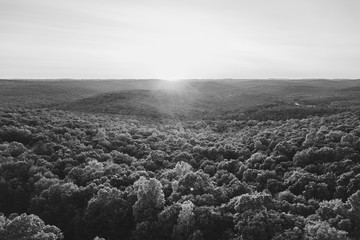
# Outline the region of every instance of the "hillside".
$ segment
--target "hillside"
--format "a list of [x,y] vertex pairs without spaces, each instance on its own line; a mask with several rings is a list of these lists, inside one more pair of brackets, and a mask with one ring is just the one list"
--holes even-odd
[[[343,80],[339,81],[331,80],[231,80],[190,80],[179,82],[172,82],[157,80],[91,80],[17,81],[0,81],[0,93],[1,107],[45,107],[93,113],[104,113],[172,118],[190,118],[194,119],[205,118],[233,118],[237,119],[244,118],[244,114],[257,116],[262,114],[256,110],[272,112],[285,111],[310,112],[302,115],[317,114],[321,112],[336,112],[353,107],[358,107],[360,102],[360,81],[352,80]],[[318,107],[322,109],[312,109]]]
[[172,82],[157,80],[97,80],[75,81],[71,80],[43,81],[0,81],[0,93],[1,107],[30,107],[34,108],[43,107],[91,113],[127,115],[133,117],[144,117],[172,119],[255,119],[261,120],[287,118],[300,118],[315,115],[319,116],[355,109],[360,106],[360,81],[354,80],[232,80],[189,80],[177,82]]
[[113,92],[100,94],[92,97],[85,98],[61,105],[56,105],[56,108],[80,112],[111,114],[118,114],[135,117],[137,116],[155,118],[176,118],[181,117],[183,118],[189,115],[195,109],[193,105],[197,98],[186,93],[178,94],[171,92],[156,90],[127,90],[125,91]]
[[135,81],[131,80],[123,80],[119,81],[115,80],[106,80],[102,81],[94,80],[0,80],[0,105],[4,107],[47,107],[56,104],[74,101],[80,99],[111,91],[135,89],[150,89],[154,81],[140,80]]

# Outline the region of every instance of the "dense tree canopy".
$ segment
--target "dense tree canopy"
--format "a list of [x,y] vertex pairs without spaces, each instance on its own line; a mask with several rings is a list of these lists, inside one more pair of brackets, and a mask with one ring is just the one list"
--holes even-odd
[[360,234],[360,121],[358,112],[346,112],[325,116],[283,120],[252,120],[164,121],[158,123],[126,119],[116,115],[93,115],[43,109],[38,110],[20,109],[0,109],[0,213],[0,239],[37,239],[41,240],[72,239],[239,239],[358,239]]

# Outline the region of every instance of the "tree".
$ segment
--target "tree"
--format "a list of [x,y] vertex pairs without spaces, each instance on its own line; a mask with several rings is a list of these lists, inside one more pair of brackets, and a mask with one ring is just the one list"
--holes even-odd
[[294,165],[300,167],[304,167],[312,162],[311,156],[314,155],[315,150],[313,149],[315,148],[309,148],[304,150],[303,150],[296,153],[293,158]]
[[140,177],[140,179],[134,183],[134,188],[137,194],[137,201],[133,207],[133,214],[137,223],[145,220],[154,220],[159,212],[163,209],[165,202],[164,194],[162,188],[161,182],[154,178],[147,180],[143,177]]
[[358,190],[358,191],[349,197],[348,202],[349,203],[351,207],[350,212],[350,218],[353,224],[354,227],[355,225],[355,228],[353,229],[351,234],[355,236],[359,236],[360,232],[360,226],[359,228],[360,222],[360,190]]
[[253,210],[263,208],[272,208],[274,204],[273,200],[270,194],[262,193],[249,194],[247,193],[240,196],[235,205],[235,208],[236,212],[241,213],[245,212],[248,210]]
[[27,149],[22,143],[16,142],[11,142],[8,147],[6,151],[7,152],[13,157],[17,157],[19,156],[27,150]]
[[155,171],[164,167],[164,166],[168,161],[166,160],[167,156],[168,155],[164,152],[160,150],[155,150],[151,151],[145,160],[144,164],[143,164],[146,169],[151,171]]
[[156,239],[159,234],[157,231],[158,228],[156,223],[158,218],[158,214],[163,210],[165,203],[165,199],[161,183],[157,179],[153,178],[146,180],[145,177],[140,177],[140,179],[134,183],[134,189],[137,195],[137,200],[133,206],[133,214],[137,223],[135,233],[135,238],[140,239]]
[[340,230],[337,229],[330,226],[329,223],[322,221],[314,221],[316,222],[311,222],[306,225],[305,228],[305,239],[308,240],[346,240],[350,239],[346,236],[347,232]]
[[180,178],[183,176],[192,171],[192,166],[189,164],[185,162],[181,161],[179,162],[177,162],[174,168],[174,171],[178,180]]
[[[299,226],[302,227],[303,219],[298,217],[291,214],[280,213],[273,210],[268,210],[264,208],[262,209],[254,209],[248,210],[241,214],[236,214],[234,219],[235,227],[235,231],[238,232],[241,237],[240,239],[259,240],[267,240],[279,235],[284,232],[288,231],[288,235],[298,235],[294,233],[290,233],[290,231],[293,232],[295,227]],[[294,236],[291,237],[294,239]]]
[[29,170],[32,165],[31,161],[10,161],[6,162],[2,162],[0,165],[0,211],[6,214],[9,214],[13,212],[24,212],[27,210],[28,206],[31,196],[31,191],[33,191],[33,181],[30,174]]
[[213,182],[210,178],[208,174],[205,173],[201,170],[200,170],[196,172],[189,172],[182,177],[179,180],[177,192],[182,196],[191,194],[196,195],[201,195],[207,193],[213,193],[215,189],[214,183]]
[[84,215],[84,219],[89,225],[94,235],[99,235],[109,240],[114,239],[120,239],[127,238],[130,231],[132,227],[133,222],[131,212],[131,206],[125,198],[122,192],[115,188],[106,187],[99,190],[95,196],[89,201],[86,209]]
[[20,215],[13,214],[8,218],[4,217],[4,215],[0,214],[0,239],[5,240],[52,240],[63,239],[63,236],[59,228],[50,225],[46,225],[38,216],[31,214],[30,216],[24,213]]
[[327,200],[330,198],[330,194],[328,190],[328,187],[326,183],[316,183],[312,181],[305,186],[305,190],[303,191],[303,195],[307,200],[311,198],[319,199],[320,200]]
[[[229,235],[230,230],[232,232],[234,228],[233,221],[233,217],[231,214],[225,213],[221,209],[211,206],[200,206],[193,209],[195,220],[195,224],[194,228],[197,229],[192,233],[192,237],[189,239],[193,239],[220,240],[231,239]],[[194,238],[197,236],[199,238]]]
[[191,161],[193,158],[193,156],[187,152],[181,152],[175,156],[173,160],[175,162],[182,162],[180,161],[187,162],[191,162]]
[[194,212],[193,213],[194,205],[191,201],[185,201],[185,202],[181,204],[181,209],[179,213],[177,224],[177,225],[174,231],[174,236],[178,239],[187,239],[187,238],[192,231],[195,223]]
[[20,143],[27,144],[32,140],[32,136],[31,132],[27,129],[20,129],[16,127],[13,126],[9,127],[5,126],[4,128],[0,130],[0,139],[3,139],[1,140],[9,142],[13,142],[15,141]]
[[176,203],[167,207],[159,214],[158,218],[159,230],[159,234],[158,238],[161,239],[171,239],[174,230],[178,220],[178,216],[182,208],[180,203]]
[[65,236],[71,238],[86,238],[82,235],[86,235],[89,233],[84,230],[85,225],[82,219],[82,216],[84,209],[91,198],[95,191],[93,185],[89,185],[86,187],[79,187],[72,183],[59,183],[52,185],[47,189],[43,191],[40,195],[33,198],[30,203],[29,212],[39,215],[46,222],[60,227],[64,233]]

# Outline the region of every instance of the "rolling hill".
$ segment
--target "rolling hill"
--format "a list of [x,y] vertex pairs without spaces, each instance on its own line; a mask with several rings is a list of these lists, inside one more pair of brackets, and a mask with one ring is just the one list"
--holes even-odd
[[271,116],[270,119],[278,119],[277,115],[282,115],[300,117],[311,115],[321,115],[360,107],[360,80],[271,80],[240,80],[230,79],[214,80],[186,80],[175,82],[159,80],[65,80],[41,81],[37,80],[8,81],[4,80],[0,81],[0,98],[2,107],[25,107],[40,108],[44,107],[81,112],[109,114],[117,114],[133,116],[157,118],[200,119],[229,118],[234,119],[252,118],[267,119],[264,115]]

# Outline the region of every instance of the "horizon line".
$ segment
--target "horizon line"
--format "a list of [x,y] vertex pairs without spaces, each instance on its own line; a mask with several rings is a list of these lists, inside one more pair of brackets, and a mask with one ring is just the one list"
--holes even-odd
[[[23,80],[28,81],[116,81],[133,80],[137,81],[146,80],[169,81],[169,79],[163,78],[0,78],[0,81],[10,81],[8,80],[21,81]],[[205,80],[241,80],[239,81],[248,80],[328,80],[332,81],[347,80],[360,80],[360,78],[276,78],[272,77],[270,78],[192,78],[176,79],[176,81],[183,81],[200,80],[204,81]]]

